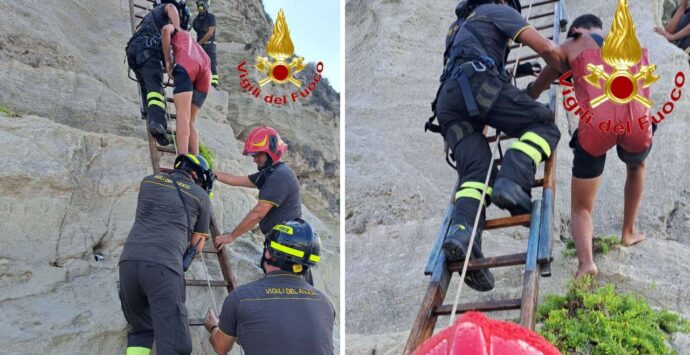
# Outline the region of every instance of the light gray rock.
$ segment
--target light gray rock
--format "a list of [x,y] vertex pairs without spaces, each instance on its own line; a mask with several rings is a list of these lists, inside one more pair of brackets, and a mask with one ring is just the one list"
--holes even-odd
[[[6,19],[0,25],[0,104],[19,114],[19,118],[0,114],[0,230],[3,246],[0,256],[0,346],[6,354],[46,353],[59,354],[89,353],[102,354],[121,354],[126,345],[126,323],[122,315],[117,294],[117,261],[133,221],[140,179],[152,172],[144,121],[140,119],[137,84],[127,78],[124,49],[130,34],[128,1],[1,1],[0,8]],[[227,91],[212,89],[196,122],[202,141],[215,155],[216,169],[244,175],[256,171],[251,159],[240,155],[246,128],[263,122],[284,129],[293,149],[287,159],[301,179],[304,196],[304,215],[315,227],[323,242],[322,264],[314,273],[317,287],[325,291],[339,310],[339,234],[337,225],[338,153],[338,115],[307,105],[293,107],[287,112],[248,101],[239,111],[234,103],[239,93],[226,76]],[[243,48],[262,49],[272,28],[260,1],[213,1],[218,14],[221,75],[234,66],[239,55],[253,61],[254,55]],[[257,190],[231,187],[219,183],[215,185],[214,214],[222,230],[231,231],[257,202]],[[258,266],[263,238],[256,229],[228,247],[231,264],[240,284],[262,277]],[[190,316],[201,319],[213,302],[208,288],[190,287],[187,292]],[[205,329],[192,328],[194,354],[212,354]],[[205,259],[211,279],[222,278],[215,257]],[[198,259],[186,277],[205,279],[205,270]],[[214,290],[215,303],[221,305],[226,291]],[[161,166],[171,166],[173,157],[167,154],[162,157]],[[339,352],[339,332],[337,323],[333,339]],[[104,257],[98,262],[93,254],[97,253]]]
[[[346,271],[346,304],[348,344],[347,354],[400,353],[429,281],[423,270],[457,174],[444,162],[442,138],[435,134],[423,133],[423,124],[431,114],[429,105],[437,91],[445,38],[457,1],[369,1],[351,0],[346,3],[347,138],[346,205],[347,258]],[[602,281],[615,283],[619,290],[643,296],[655,307],[664,307],[690,318],[690,299],[683,290],[690,287],[690,270],[686,265],[690,227],[688,180],[690,166],[685,156],[688,145],[686,135],[690,128],[687,100],[683,96],[670,117],[660,124],[648,162],[644,197],[637,225],[649,239],[636,247],[617,248],[607,255],[595,257]],[[653,27],[661,24],[662,9],[672,7],[667,1],[629,2],[640,41],[646,46],[661,78],[652,88],[653,112],[660,109],[669,96],[677,70],[687,72],[688,58],[683,52],[653,32]],[[558,151],[553,277],[540,279],[540,296],[551,293],[562,294],[577,265],[575,258],[564,258],[561,253],[570,234],[570,181],[572,154],[567,144],[570,138],[569,123],[564,118],[558,123],[562,133]],[[608,159],[594,214],[595,234],[621,235],[625,167],[612,152]],[[496,289],[487,295],[463,287],[463,301],[520,297],[522,270],[518,267],[495,269]],[[526,249],[526,229],[515,228],[484,233],[484,250],[489,256],[520,252]],[[565,1],[571,20],[582,13],[593,13],[611,20],[616,4],[593,1]],[[500,312],[492,316],[505,319],[517,318],[516,312]],[[451,303],[458,282],[455,276],[448,293]],[[492,206],[488,215],[495,217],[508,215]],[[437,329],[447,325],[447,317],[441,317]],[[681,352],[684,343],[680,340],[673,345]],[[529,82],[522,79],[517,85],[523,87]],[[534,8],[533,15],[546,10]],[[522,56],[532,53],[523,48]],[[528,2],[523,1],[526,16]]]

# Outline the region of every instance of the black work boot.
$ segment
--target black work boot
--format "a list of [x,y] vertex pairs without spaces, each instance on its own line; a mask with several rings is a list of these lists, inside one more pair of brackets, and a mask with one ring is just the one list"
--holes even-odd
[[493,193],[491,196],[491,201],[497,206],[503,209],[508,209],[512,216],[531,213],[532,203],[530,195],[518,184],[504,177],[498,177],[493,186]]
[[164,126],[160,123],[149,121],[148,126],[149,133],[156,139],[157,143],[161,146],[166,146],[171,143],[167,137],[167,133]]
[[[449,232],[442,246],[447,260],[450,262],[464,261],[470,241],[472,230],[472,225],[465,223],[460,223],[451,225]],[[481,269],[479,270],[468,270],[464,281],[471,288],[478,291],[488,291],[494,289],[494,278],[489,269]],[[479,259],[484,258],[481,248],[481,243],[482,229],[478,225],[470,259]]]

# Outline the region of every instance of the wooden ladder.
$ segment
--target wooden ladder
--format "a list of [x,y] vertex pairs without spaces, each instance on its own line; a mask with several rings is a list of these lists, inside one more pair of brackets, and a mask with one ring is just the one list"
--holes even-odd
[[[224,248],[220,251],[216,250],[213,240],[222,233],[212,213],[211,218],[210,230],[212,238],[211,242],[207,242],[202,252],[206,254],[216,254],[218,259],[219,265],[224,280],[209,280],[189,279],[185,280],[187,286],[204,287],[210,286],[213,287],[225,287],[228,293],[232,291],[237,284],[236,279],[231,267],[227,253]],[[172,160],[177,152],[172,145],[164,147],[158,145],[156,141],[151,134],[148,134],[149,147],[152,166],[154,173],[169,172],[173,169],[160,166],[160,158],[165,154],[173,155]],[[133,35],[138,24],[153,7],[154,0],[144,0],[144,4],[138,4],[133,0],[129,0],[130,18],[131,28]],[[166,95],[166,112],[173,121],[177,116],[173,113],[167,112],[168,104],[173,102],[173,98]],[[203,325],[203,318],[199,319],[189,319],[189,325],[195,326],[199,326]],[[174,134],[172,127],[168,127],[168,134]],[[172,86],[166,83],[165,87]],[[147,103],[143,102],[140,104],[144,105]]]
[[[485,230],[497,229],[518,226],[529,226],[529,233],[526,252],[478,259],[469,259],[468,270],[524,265],[523,290],[521,298],[483,301],[458,304],[456,314],[471,311],[479,311],[488,312],[520,309],[520,324],[534,330],[536,306],[538,301],[538,276],[547,277],[551,275],[550,266],[552,259],[552,231],[554,202],[556,189],[555,175],[556,150],[544,164],[543,179],[536,179],[533,188],[542,188],[542,200],[533,200],[532,213],[508,217],[487,220]],[[450,226],[453,207],[453,199],[446,208],[443,222],[438,232],[429,258],[424,273],[431,276],[429,284],[405,347],[404,354],[409,354],[432,335],[439,316],[450,316],[453,304],[443,304],[453,273],[462,271],[464,261],[454,262],[446,262],[442,249],[442,245]],[[543,0],[532,3],[532,14],[538,8],[553,4],[553,10],[530,16],[530,20],[541,18],[554,18],[551,26],[534,26],[540,31],[549,29],[553,31],[548,38],[559,44],[559,32],[564,31],[567,21],[563,22],[564,5],[561,0]],[[557,87],[551,87],[549,94],[549,106],[556,113]],[[520,57],[521,61],[537,58],[536,54]],[[487,138],[490,143],[496,142],[497,136],[492,136]],[[525,14],[529,5],[523,1],[523,14]],[[514,139],[501,134],[500,141]],[[507,65],[514,64],[516,59],[507,60]],[[457,191],[459,183],[458,179],[453,194]],[[495,164],[501,164],[501,159],[496,159]],[[520,46],[515,44],[511,49]]]

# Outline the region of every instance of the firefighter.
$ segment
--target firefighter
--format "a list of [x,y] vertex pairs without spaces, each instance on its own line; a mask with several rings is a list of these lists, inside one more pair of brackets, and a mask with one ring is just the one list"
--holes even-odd
[[209,231],[211,211],[210,194],[214,177],[205,159],[198,155],[178,155],[172,172],[151,175],[144,178],[140,187],[134,224],[125,242],[119,262],[119,294],[123,312],[130,327],[127,336],[127,355],[149,355],[155,339],[157,354],[191,354],[192,347],[185,301],[186,296],[183,263],[185,251],[192,246],[202,250]]
[[216,25],[216,20],[214,15],[209,12],[209,3],[205,0],[200,0],[196,2],[198,14],[194,20],[192,26],[197,34],[197,41],[208,55],[211,61],[211,71],[212,75],[211,80],[211,84],[213,87],[217,87],[219,83],[217,68],[215,35]]
[[210,335],[209,340],[217,354],[225,354],[230,351],[237,339],[241,341],[242,348],[247,355],[274,354],[333,354],[333,326],[335,318],[335,311],[332,304],[323,293],[305,282],[303,276],[311,267],[315,267],[320,261],[320,241],[308,223],[300,219],[277,223],[266,237],[261,262],[261,266],[265,274],[263,278],[236,288],[226,297],[219,317],[210,309],[204,324]]
[[155,138],[159,145],[165,146],[169,144],[166,131],[167,125],[165,114],[165,95],[163,89],[163,56],[161,44],[161,32],[164,25],[171,24],[178,31],[182,30],[181,23],[187,22],[184,0],[163,0],[156,5],[144,18],[139,25],[135,33],[129,41],[126,48],[127,59],[129,68],[133,70],[140,87],[142,118],[146,118],[149,133]]
[[[491,202],[510,211],[513,215],[531,213],[531,191],[537,166],[550,156],[560,138],[560,133],[554,122],[554,115],[548,107],[539,103],[514,86],[504,67],[509,40],[520,42],[531,48],[549,63],[556,63],[559,55],[557,48],[521,17],[519,0],[469,0],[462,2],[456,11],[458,19],[450,29],[445,59],[446,64],[433,108],[440,127],[436,130],[442,134],[455,160],[460,183],[456,195],[450,230],[443,244],[444,252],[448,261],[463,260],[468,251],[472,258],[482,258],[481,237],[485,222],[485,208]],[[482,132],[487,124],[517,139],[505,153],[500,173],[494,164],[488,186],[484,185],[490,162],[491,153],[487,139]],[[492,290],[495,280],[488,269],[468,271],[465,281],[471,288],[481,291]],[[480,204],[481,208],[474,245],[471,251],[467,250]],[[487,190],[485,200],[480,201],[483,190]]]

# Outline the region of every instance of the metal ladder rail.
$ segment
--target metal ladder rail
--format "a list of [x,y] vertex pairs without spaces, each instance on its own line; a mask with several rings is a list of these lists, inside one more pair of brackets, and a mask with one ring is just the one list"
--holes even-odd
[[[467,303],[458,305],[456,314],[472,310],[484,311],[521,310],[520,324],[534,330],[535,322],[535,310],[538,298],[538,274],[545,277],[550,276],[550,263],[552,259],[552,229],[555,192],[555,173],[556,151],[544,163],[544,178],[536,180],[533,188],[542,187],[542,200],[534,200],[532,213],[528,214],[487,220],[485,230],[530,225],[527,252],[470,260],[468,266],[468,270],[475,270],[484,268],[505,267],[525,264],[525,273],[523,277],[523,290],[521,298],[504,300]],[[433,333],[439,315],[450,315],[453,305],[442,305],[453,273],[462,271],[463,262],[447,263],[441,247],[449,228],[453,204],[452,199],[446,209],[443,222],[439,230],[424,272],[431,277],[403,354],[409,354]],[[554,3],[554,11],[536,15],[535,18],[553,17],[553,33],[550,37],[557,45],[559,41],[558,33],[566,27],[561,18],[563,11],[562,0],[548,0],[534,3],[533,7]],[[557,88],[551,87],[549,95],[549,106],[556,112]],[[497,137],[491,135],[488,142],[495,142]],[[502,134],[501,140],[513,138]],[[508,64],[516,63],[513,58]],[[455,186],[457,191],[459,179]],[[500,164],[500,158],[495,163]]]
[[[224,280],[210,280],[211,287],[224,287],[229,294],[236,286],[237,282],[225,248],[220,251],[216,251],[213,240],[222,233],[212,213],[210,229],[212,241],[206,245],[201,253],[210,254],[216,254],[223,279]],[[176,152],[174,147],[165,146],[167,147],[159,146],[154,138],[148,133],[149,148],[152,166],[154,173],[169,172],[173,169],[160,166],[160,158],[165,154],[169,154],[174,155]],[[137,3],[133,0],[129,0],[130,18],[130,23],[133,35],[138,24],[153,7],[154,0],[145,0],[146,4]],[[186,279],[186,285],[196,287],[205,287],[210,283],[205,280],[191,279]],[[189,319],[189,325],[196,326],[203,325],[203,319]],[[166,94],[166,112],[168,107],[167,103],[174,103],[173,99]],[[172,120],[176,119],[176,114],[168,112],[167,113]],[[168,134],[174,134],[172,127],[168,127]],[[172,86],[166,83],[165,87]],[[145,101],[140,104],[145,106]]]

